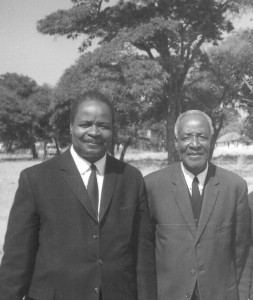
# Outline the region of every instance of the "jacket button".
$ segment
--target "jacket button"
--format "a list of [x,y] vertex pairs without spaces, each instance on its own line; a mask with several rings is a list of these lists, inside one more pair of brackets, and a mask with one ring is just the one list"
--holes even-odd
[[190,294],[188,292],[187,294],[186,292],[185,297],[189,299],[190,298]]
[[195,269],[193,269],[189,272],[193,275],[195,275],[196,272]]
[[98,235],[97,234],[93,234],[93,238],[96,239],[98,239]]
[[95,287],[97,288],[94,289],[96,294],[99,294],[99,288]]
[[98,259],[97,263],[98,261],[98,264],[102,265],[101,264],[103,263],[102,259]]

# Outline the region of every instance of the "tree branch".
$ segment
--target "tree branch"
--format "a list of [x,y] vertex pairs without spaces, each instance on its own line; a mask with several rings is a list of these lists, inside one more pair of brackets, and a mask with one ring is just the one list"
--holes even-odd
[[145,51],[149,57],[149,58],[154,60],[155,58],[152,53],[151,50],[151,48],[144,44],[140,43],[136,43],[138,42],[134,43],[131,43],[133,46],[142,51]]
[[99,14],[101,12],[101,8],[102,6],[103,0],[99,0],[98,6],[98,10],[97,13]]

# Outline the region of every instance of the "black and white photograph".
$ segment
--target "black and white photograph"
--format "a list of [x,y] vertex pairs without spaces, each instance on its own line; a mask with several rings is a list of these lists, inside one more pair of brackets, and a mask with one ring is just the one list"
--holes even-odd
[[0,62],[0,300],[253,300],[253,0],[0,0],[0,37],[1,41]]

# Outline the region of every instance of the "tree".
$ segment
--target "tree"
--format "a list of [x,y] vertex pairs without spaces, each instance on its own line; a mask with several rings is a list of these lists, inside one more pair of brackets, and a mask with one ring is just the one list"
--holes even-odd
[[252,140],[253,140],[253,109],[252,106],[249,110],[249,113],[245,121],[245,132],[248,137]]
[[48,140],[52,133],[52,129],[49,124],[49,120],[51,115],[50,104],[52,101],[52,92],[50,88],[45,86],[39,87],[34,80],[26,76],[15,74],[17,73],[7,73],[0,76],[0,92],[1,100],[0,105],[1,109],[0,114],[0,138],[7,146],[7,150],[11,151],[13,144],[20,148],[30,148],[32,152],[33,158],[37,158],[38,156],[35,144],[37,140]]
[[166,104],[168,162],[172,162],[174,158],[173,128],[177,115],[182,112],[183,88],[189,71],[201,53],[201,46],[206,42],[216,43],[221,39],[222,33],[233,29],[231,22],[225,18],[229,9],[236,10],[245,1],[191,0],[193,1],[177,0],[114,1],[115,5],[111,1],[93,0],[72,0],[74,6],[68,10],[60,10],[39,21],[37,28],[41,33],[53,35],[64,35],[70,38],[74,38],[84,33],[84,40],[79,50],[83,50],[90,46],[94,38],[99,38],[102,44],[109,43],[113,46],[113,53],[126,50],[126,46],[146,53],[150,60],[156,61],[168,75],[168,81],[164,84],[161,102]]
[[13,147],[13,143],[18,139],[16,129],[16,122],[20,117],[19,103],[17,95],[12,91],[1,85],[0,86],[0,93],[1,97],[0,106],[0,139],[5,145],[8,152],[11,152]]
[[59,149],[52,125],[50,121],[53,111],[52,112],[53,107],[52,106],[54,94],[53,93],[53,89],[46,85],[42,86],[39,86],[35,92],[29,97],[29,102],[28,106],[34,117],[33,126],[33,130],[37,141],[44,141],[44,158],[47,154],[47,147],[46,149],[47,144],[53,139],[55,140],[58,152],[59,154]]
[[155,116],[153,107],[158,107],[153,103],[161,97],[163,83],[166,79],[166,74],[163,73],[161,68],[156,62],[140,56],[134,57],[128,53],[123,55],[119,58],[111,57],[108,55],[101,60],[101,53],[105,51],[105,48],[95,50],[94,53],[89,53],[82,55],[75,65],[66,70],[60,80],[56,90],[56,97],[54,113],[52,121],[61,140],[65,139],[66,134],[69,135],[69,125],[68,115],[71,102],[75,100],[83,91],[91,89],[97,89],[106,94],[112,101],[117,112],[114,139],[115,144],[123,143],[122,159],[127,148],[131,142],[135,142],[138,138],[138,133],[144,121],[150,118],[151,110],[153,117]]
[[27,76],[16,74],[18,73],[5,73],[0,76],[0,84],[4,86],[10,90],[15,91],[16,94],[23,99],[27,98],[35,92],[37,88],[37,83],[32,79]]
[[[9,130],[5,132],[5,137],[7,144],[12,138],[12,144],[15,140],[17,147],[30,148],[32,152],[34,158],[37,158],[38,156],[35,145],[35,136],[33,127],[33,123],[35,119],[35,117],[29,107],[29,97],[37,90],[37,85],[35,81],[30,78],[26,76],[13,73],[6,73],[0,76],[0,85],[6,89],[15,93],[15,101],[7,97],[2,103],[2,110],[3,108],[1,123],[7,122]],[[9,115],[9,119],[5,120],[7,115]]]
[[211,151],[212,152],[217,138],[224,124],[229,117],[230,120],[231,112],[235,115],[238,108],[246,110],[250,99],[244,89],[249,87],[245,85],[245,78],[251,78],[253,70],[253,44],[249,42],[247,32],[239,32],[229,37],[219,44],[219,46],[208,48],[207,53],[202,55],[202,59],[199,64],[195,64],[195,69],[191,70],[193,74],[187,78],[184,89],[185,99],[183,106],[184,110],[191,108],[200,109],[206,112],[211,118],[213,122],[214,132],[214,142]]
[[231,110],[228,114],[227,113],[226,120],[222,129],[220,132],[219,136],[222,136],[228,133],[235,132],[239,134],[244,134],[244,123],[245,117],[241,115],[239,111],[235,110]]

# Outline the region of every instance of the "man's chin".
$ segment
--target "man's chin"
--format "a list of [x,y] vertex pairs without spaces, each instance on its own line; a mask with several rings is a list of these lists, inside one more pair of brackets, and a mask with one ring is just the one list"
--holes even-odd
[[106,152],[102,151],[96,151],[92,150],[94,151],[87,151],[81,155],[84,159],[90,162],[94,162],[100,159],[104,156]]
[[206,162],[190,161],[191,162],[184,163],[185,168],[190,172],[194,174],[198,174],[205,170],[207,162],[206,164]]

